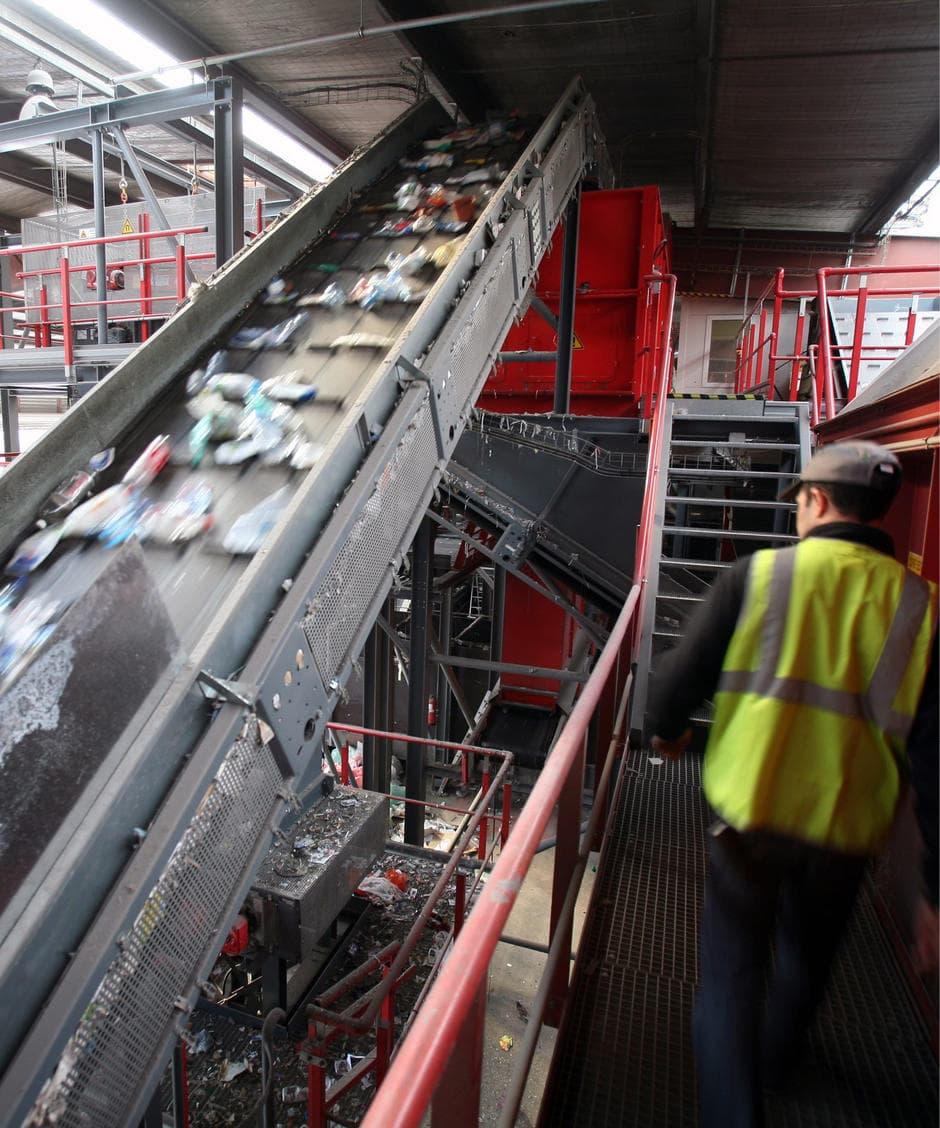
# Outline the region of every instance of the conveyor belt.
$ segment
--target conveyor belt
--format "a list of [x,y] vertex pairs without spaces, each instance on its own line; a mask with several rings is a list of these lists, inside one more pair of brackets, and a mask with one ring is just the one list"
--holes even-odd
[[[697,1123],[691,1015],[698,974],[697,933],[703,898],[707,809],[701,793],[698,763],[690,758],[676,764],[651,765],[645,755],[626,769],[581,941],[568,1006],[554,1055],[539,1128],[683,1128]],[[812,1032],[806,1062],[786,1092],[767,1101],[768,1128],[932,1128],[938,1120],[937,1067],[929,1036],[884,934],[868,890],[863,891],[827,995]]]
[[[276,827],[299,791],[314,788],[320,775],[320,739],[492,363],[575,186],[598,145],[591,101],[576,80],[532,136],[490,143],[474,160],[501,163],[507,174],[420,305],[320,311],[291,355],[252,355],[250,373],[269,377],[300,366],[336,404],[304,408],[308,428],[326,447],[310,472],[216,470],[218,534],[242,511],[283,482],[294,490],[291,503],[256,555],[247,562],[219,555],[210,542],[176,553],[129,544],[110,559],[135,579],[141,596],[125,609],[136,647],[125,654],[89,647],[87,624],[63,621],[46,649],[64,632],[69,665],[44,669],[45,649],[29,670],[64,675],[41,680],[50,708],[37,710],[26,737],[45,740],[46,757],[68,784],[67,757],[95,741],[94,729],[83,729],[82,698],[71,688],[72,670],[83,671],[85,699],[134,712],[95,754],[95,772],[58,828],[45,826],[40,857],[0,920],[0,1069],[0,1107],[11,1121],[51,1118],[62,1127],[125,1125],[138,1119]],[[188,372],[238,326],[276,323],[286,311],[257,304],[273,276],[290,276],[301,290],[325,286],[336,275],[316,269],[324,261],[360,272],[393,251],[409,251],[415,240],[369,238],[386,216],[361,211],[362,203],[388,201],[407,173],[398,163],[409,148],[451,126],[442,108],[431,99],[414,107],[224,267],[165,325],[0,479],[0,551],[5,555],[63,475],[79,469],[101,446],[119,446],[119,472],[155,433],[184,433],[183,384]],[[125,683],[154,623],[161,629],[161,662],[132,688],[140,696],[129,703]],[[349,329],[392,337],[392,348],[334,353],[324,346]],[[159,488],[173,492],[179,472],[171,470]],[[47,1092],[34,1108],[39,1087],[52,1076]],[[179,645],[167,638],[167,614]]]

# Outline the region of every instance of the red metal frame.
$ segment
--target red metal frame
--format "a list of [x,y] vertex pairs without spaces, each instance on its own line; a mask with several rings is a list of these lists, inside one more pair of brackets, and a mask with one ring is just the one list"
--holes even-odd
[[[769,400],[777,395],[776,381],[779,364],[790,363],[790,372],[786,395],[792,401],[798,397],[799,372],[803,364],[809,362],[814,373],[814,405],[810,419],[815,427],[823,418],[831,419],[857,394],[860,366],[864,359],[894,359],[913,342],[917,300],[920,296],[940,294],[940,269],[937,264],[884,266],[824,267],[816,272],[816,286],[812,289],[786,289],[784,269],[779,269],[742,322],[737,353],[735,391],[740,394],[762,389]],[[904,345],[863,344],[865,314],[870,298],[909,297],[911,304]],[[852,346],[840,346],[832,342],[828,314],[828,299],[833,296],[857,299]],[[784,301],[799,300],[792,352],[783,354],[779,349]],[[922,285],[913,284],[873,287],[868,283],[871,275],[929,275],[938,281]],[[817,303],[819,338],[814,364],[805,343],[807,323],[806,303],[814,298]],[[837,393],[834,369],[835,361],[849,362],[849,375],[845,398]],[[833,279],[858,278],[855,287],[830,290],[829,281]],[[773,297],[771,328],[767,333],[767,302]]]
[[[54,275],[58,277],[60,289],[59,320],[53,321],[48,293],[44,280],[40,285],[38,304],[28,304],[22,294],[2,293],[0,297],[17,301],[20,305],[0,307],[0,314],[39,312],[39,321],[26,323],[27,329],[32,327],[36,349],[52,346],[54,327],[62,334],[65,367],[71,367],[74,362],[73,328],[77,325],[96,322],[95,316],[74,318],[72,310],[126,305],[140,301],[140,316],[122,318],[141,322],[141,339],[146,340],[149,335],[148,319],[155,316],[154,307],[157,302],[178,304],[185,299],[187,291],[187,263],[214,259],[214,252],[187,253],[184,237],[208,231],[207,225],[151,230],[147,212],[139,215],[140,230],[133,233],[2,249],[0,255],[21,258],[30,253],[60,251],[61,257],[58,266],[18,271],[17,278],[44,278]],[[138,257],[108,263],[109,268],[139,268],[141,272],[140,299],[124,297],[74,302],[70,291],[70,275],[89,270],[88,264],[70,265],[69,250],[76,248],[137,242]],[[176,287],[174,295],[154,296],[152,292],[152,266],[175,264]],[[150,243],[157,238],[177,238],[177,245],[172,256],[158,256],[150,254]],[[0,344],[5,344],[5,338],[0,338]]]

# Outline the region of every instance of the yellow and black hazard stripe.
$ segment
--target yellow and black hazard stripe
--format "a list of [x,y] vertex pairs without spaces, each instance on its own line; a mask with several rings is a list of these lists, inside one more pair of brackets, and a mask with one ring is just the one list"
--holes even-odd
[[711,393],[672,393],[669,398],[678,399],[711,400],[761,400],[765,398],[762,394],[757,394]]

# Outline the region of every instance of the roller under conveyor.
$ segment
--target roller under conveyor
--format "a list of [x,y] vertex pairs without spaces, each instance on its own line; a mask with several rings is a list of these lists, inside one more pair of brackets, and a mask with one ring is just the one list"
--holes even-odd
[[[508,171],[443,272],[423,275],[429,290],[420,305],[389,303],[372,310],[317,308],[291,350],[245,353],[239,368],[263,379],[299,372],[319,389],[319,399],[301,409],[309,436],[325,445],[321,458],[307,472],[264,466],[199,468],[215,490],[215,529],[183,550],[130,543],[113,552],[68,541],[32,583],[77,583],[82,590],[43,647],[0,700],[2,816],[13,829],[0,835],[0,996],[6,1021],[0,1036],[0,1103],[6,1123],[131,1124],[138,1119],[277,825],[301,789],[316,793],[323,731],[507,329],[596,144],[592,103],[576,81],[529,140],[504,138],[483,153],[457,152],[453,176],[466,156],[499,163]],[[418,239],[369,237],[389,216],[363,211],[363,204],[386,202],[407,173],[398,163],[410,146],[451,128],[442,108],[430,99],[414,107],[229,263],[162,328],[0,479],[0,553],[7,556],[59,481],[104,446],[116,445],[120,457],[99,485],[111,484],[156,434],[179,440],[193,424],[185,405],[185,376],[239,326],[274,325],[292,308],[264,305],[259,297],[275,275],[290,279],[300,293],[321,289],[336,278],[349,284],[394,251],[408,253]],[[231,557],[220,545],[237,516],[284,485],[292,492],[287,509],[254,556]],[[331,350],[330,342],[349,332],[393,338],[392,348]],[[171,497],[193,470],[175,465],[157,479],[152,492]],[[429,247],[453,236],[432,234]]]

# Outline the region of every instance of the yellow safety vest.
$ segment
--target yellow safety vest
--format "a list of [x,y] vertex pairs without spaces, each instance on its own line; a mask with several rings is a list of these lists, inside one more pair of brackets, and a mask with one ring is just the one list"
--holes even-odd
[[937,588],[882,553],[844,540],[811,537],[788,549],[757,551],[750,564],[746,595],[723,664],[713,724],[705,755],[703,781],[707,800],[726,823],[739,830],[766,829],[851,854],[871,854],[881,847],[894,818],[909,733],[925,679],[937,616]]

